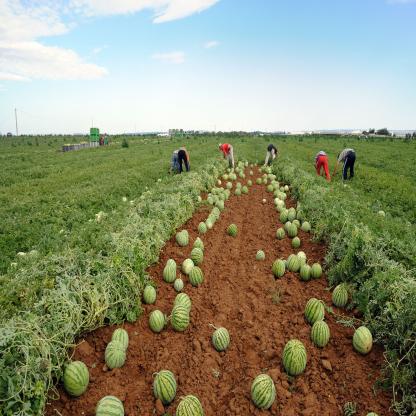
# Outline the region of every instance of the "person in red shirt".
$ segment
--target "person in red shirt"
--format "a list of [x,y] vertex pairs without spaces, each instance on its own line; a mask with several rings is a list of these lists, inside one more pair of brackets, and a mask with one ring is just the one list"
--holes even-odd
[[225,143],[226,144],[219,144],[219,149],[223,154],[225,159],[226,158],[228,160],[229,166],[230,168],[234,168],[234,163],[233,146],[229,144]]
[[326,178],[326,179],[329,183],[331,179],[328,166],[328,158],[327,154],[323,151],[319,151],[315,157],[315,165],[317,173],[320,177],[322,168],[324,170]]

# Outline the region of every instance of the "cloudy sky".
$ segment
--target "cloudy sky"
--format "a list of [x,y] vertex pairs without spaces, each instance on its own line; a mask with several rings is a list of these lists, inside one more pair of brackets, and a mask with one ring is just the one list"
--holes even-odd
[[20,133],[61,133],[86,132],[93,123],[106,132],[163,131],[172,128],[223,130],[288,130],[385,127],[393,129],[416,129],[416,0],[0,0],[0,132],[14,131],[14,108],[18,111]]

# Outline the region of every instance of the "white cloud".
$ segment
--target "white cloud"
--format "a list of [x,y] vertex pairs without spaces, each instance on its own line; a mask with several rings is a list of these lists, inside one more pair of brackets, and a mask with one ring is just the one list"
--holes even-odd
[[146,10],[153,10],[155,13],[154,23],[162,23],[187,17],[193,14],[201,12],[214,5],[220,0],[71,0],[71,7],[75,10],[80,11],[85,14],[90,16],[99,15],[106,15],[134,13]]
[[164,62],[174,64],[182,64],[185,60],[185,53],[181,51],[172,51],[174,52],[160,53],[156,53],[152,55],[152,59],[158,60]]
[[218,41],[208,41],[204,44],[204,48],[208,49],[216,47],[220,44],[219,43]]
[[95,55],[99,54],[100,53],[104,50],[108,48],[108,45],[102,45],[104,46],[97,47],[92,50],[92,54]]
[[106,74],[106,69],[86,62],[74,51],[58,47],[44,45],[38,41],[39,38],[60,35],[69,31],[69,26],[63,22],[61,9],[62,3],[58,1],[54,2],[47,0],[33,2],[31,6],[27,2],[12,0],[0,0],[0,79],[12,81],[26,81],[32,79],[93,79],[101,77]]

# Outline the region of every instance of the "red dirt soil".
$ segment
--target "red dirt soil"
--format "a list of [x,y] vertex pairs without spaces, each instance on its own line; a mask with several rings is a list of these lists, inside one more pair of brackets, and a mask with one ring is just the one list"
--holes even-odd
[[[205,245],[204,260],[202,264],[205,280],[199,288],[192,287],[184,275],[185,289],[192,299],[191,324],[185,332],[178,333],[169,328],[156,335],[148,328],[148,316],[153,309],[160,309],[169,316],[176,294],[172,286],[162,280],[162,271],[167,260],[172,257],[179,265],[189,256],[199,223],[205,220],[209,211],[207,207],[203,207],[182,227],[190,232],[190,246],[183,248],[178,246],[173,237],[162,250],[159,263],[152,266],[148,271],[158,285],[158,296],[155,305],[144,305],[144,314],[135,324],[123,324],[130,337],[126,363],[122,368],[109,371],[105,365],[104,352],[115,327],[105,327],[87,335],[74,351],[74,359],[85,361],[90,371],[90,384],[86,393],[79,398],[71,398],[60,388],[60,400],[50,402],[46,415],[94,415],[97,401],[105,395],[115,395],[123,401],[126,415],[174,414],[181,395],[194,394],[200,399],[206,415],[259,415],[265,413],[288,416],[341,415],[344,402],[357,402],[357,415],[365,415],[372,410],[381,416],[392,415],[389,409],[391,399],[390,394],[373,389],[383,361],[383,350],[377,346],[365,357],[352,350],[353,329],[338,324],[333,316],[326,312],[326,319],[331,331],[330,343],[323,349],[316,348],[310,340],[310,327],[302,315],[308,298],[316,297],[331,305],[331,296],[325,277],[307,282],[300,281],[298,275],[287,271],[283,278],[276,280],[270,271],[275,258],[287,258],[291,253],[303,250],[308,258],[308,263],[323,262],[326,246],[311,241],[310,235],[300,231],[299,236],[302,242],[301,248],[293,251],[289,237],[280,241],[275,238],[276,229],[280,226],[279,215],[274,207],[272,194],[266,192],[265,186],[253,184],[248,195],[231,197],[215,226],[202,237]],[[284,345],[292,338],[300,339],[307,348],[308,362],[305,372],[296,378],[288,377],[282,367],[281,358]],[[259,373],[268,373],[276,384],[277,398],[269,411],[260,411],[251,403],[250,390],[252,381]],[[174,373],[179,385],[175,401],[164,409],[160,402],[155,401],[152,390],[153,373],[167,368]],[[227,327],[231,336],[231,343],[227,352],[217,353],[211,345],[212,327],[208,324]],[[237,238],[227,236],[226,227],[235,222],[239,230]],[[265,251],[266,260],[262,262],[254,260],[258,249]],[[294,206],[294,201],[288,201],[287,206]]]

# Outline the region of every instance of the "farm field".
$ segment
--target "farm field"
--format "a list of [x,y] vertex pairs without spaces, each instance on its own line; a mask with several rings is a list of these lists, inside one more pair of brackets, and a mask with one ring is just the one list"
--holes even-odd
[[[108,391],[115,377],[120,379],[120,390],[130,415],[137,403],[126,386],[124,369],[103,372],[103,353],[113,328],[108,326],[91,333],[106,324],[124,325],[131,335],[132,357],[128,356],[125,371],[137,370],[136,359],[144,362],[145,383],[133,377],[144,398],[143,409],[152,410],[151,376],[157,362],[167,365],[169,348],[191,351],[183,364],[181,354],[172,362],[179,377],[179,394],[187,394],[186,388],[202,391],[200,380],[210,376],[210,391],[229,401],[232,388],[245,376],[244,383],[236,389],[241,401],[234,406],[240,414],[255,414],[249,397],[250,380],[255,368],[276,370],[272,374],[280,391],[273,415],[291,408],[307,413],[316,400],[304,392],[330,391],[336,403],[330,402],[331,409],[339,411],[342,401],[355,400],[362,415],[371,402],[380,416],[393,410],[405,416],[415,410],[416,350],[416,290],[415,175],[411,165],[416,155],[415,143],[383,141],[377,142],[331,137],[189,137],[185,143],[191,154],[192,174],[171,177],[167,173],[171,152],[185,140],[167,141],[150,138],[129,138],[129,148],[121,148],[122,137],[115,139],[111,147],[59,154],[60,143],[38,138],[39,147],[23,138],[21,144],[2,143],[1,161],[6,167],[0,178],[0,210],[4,220],[0,226],[1,267],[0,330],[4,353],[0,357],[0,412],[7,414],[42,414],[47,392],[62,376],[63,368],[75,340],[87,339],[74,354],[91,365],[91,394],[72,401],[65,397],[49,406],[48,413],[55,406],[64,414],[75,414],[81,409],[93,415],[93,402]],[[139,305],[147,273],[159,288],[156,306],[168,313],[174,297],[173,289],[161,280],[161,272],[168,257],[179,260],[189,252],[168,241],[181,225],[189,229],[193,240],[198,222],[206,213],[197,200],[199,194],[210,189],[224,170],[217,148],[219,141],[234,143],[236,157],[261,162],[268,142],[273,141],[282,154],[272,168],[280,180],[291,185],[291,197],[297,199],[312,226],[315,242],[301,234],[307,256],[324,264],[327,279],[302,283],[292,272],[275,281],[270,270],[272,260],[290,253],[289,240],[279,241],[274,237],[279,221],[268,192],[266,205],[260,203],[265,187],[255,186],[248,196],[232,197],[213,231],[202,237],[207,244],[203,269],[207,268],[206,282],[198,289],[188,287],[194,304],[190,329],[184,335],[168,330],[156,336],[148,331],[146,318],[153,306]],[[309,329],[303,318],[303,303],[315,295],[330,305],[330,289],[343,282],[351,287],[353,312],[370,328],[378,344],[368,356],[361,357],[351,349],[352,329],[339,324],[331,314],[326,315],[333,335],[327,358],[309,342]],[[338,177],[330,184],[315,175],[312,162],[317,151],[324,149],[329,155],[331,171],[337,153],[347,145],[357,149],[356,178],[344,186]],[[285,341],[275,334],[286,333],[293,337],[297,332],[311,354],[310,365],[298,381],[286,380],[279,359]],[[217,354],[206,340],[211,331],[208,324],[230,326],[232,342],[228,353]],[[224,234],[227,224],[236,221],[241,232],[235,241]],[[230,378],[226,376],[226,366],[235,364],[238,353],[247,358]],[[343,387],[334,386],[331,376],[355,386],[350,398]],[[374,398],[371,390],[376,377],[388,391]],[[345,358],[351,352],[351,371],[344,369],[338,354]],[[264,262],[255,261],[255,252],[263,247],[267,255]],[[205,373],[205,361],[213,365],[217,378]],[[322,358],[334,363],[332,373],[322,368]],[[243,346],[259,347],[260,352],[250,357]],[[18,251],[38,250],[36,254],[16,257]],[[258,335],[254,320],[259,318],[264,334]],[[227,411],[207,402],[208,411]],[[243,306],[238,308],[229,300],[233,294]],[[202,367],[187,380],[192,365]],[[280,317],[277,321],[269,319],[271,312]],[[277,356],[267,355],[271,348],[277,351]],[[223,388],[220,377],[231,384]],[[100,221],[95,215],[101,211],[105,213]],[[348,317],[343,324],[355,322]]]
[[[130,337],[126,364],[121,368],[109,371],[105,366],[104,353],[115,327],[106,327],[89,334],[75,351],[74,359],[84,361],[91,370],[92,381],[87,393],[75,400],[60,389],[61,399],[49,405],[47,415],[95,414],[96,403],[105,395],[115,395],[123,401],[126,414],[173,414],[179,399],[164,408],[156,407],[152,390],[153,374],[164,369],[172,370],[178,383],[177,398],[192,393],[200,399],[206,415],[251,415],[264,414],[251,403],[250,392],[251,383],[257,375],[264,372],[271,375],[276,385],[277,397],[268,414],[275,415],[339,415],[345,402],[356,402],[360,415],[374,410],[381,415],[389,415],[390,398],[388,393],[373,388],[383,362],[382,349],[376,348],[367,356],[362,356],[352,349],[353,330],[336,322],[336,317],[327,313],[326,320],[330,327],[331,339],[327,347],[320,349],[310,341],[310,326],[305,320],[303,312],[307,302],[312,296],[321,299],[330,307],[332,298],[324,278],[303,282],[299,278],[299,274],[287,271],[281,279],[276,279],[271,271],[274,260],[304,250],[310,264],[324,261],[325,245],[311,241],[309,233],[299,231],[302,246],[295,250],[291,247],[291,239],[276,240],[276,229],[283,226],[273,203],[273,197],[263,184],[251,186],[248,195],[232,196],[212,230],[202,235],[198,233],[198,223],[206,220],[211,206],[202,206],[183,227],[190,233],[189,245],[181,248],[173,237],[162,250],[159,262],[147,270],[157,287],[156,303],[144,306],[144,316],[135,323],[123,325]],[[189,295],[192,301],[190,326],[184,333],[176,332],[170,327],[159,334],[152,333],[147,322],[152,310],[158,309],[169,316],[177,293],[171,284],[164,282],[162,278],[163,270],[168,259],[174,259],[179,266],[185,259],[190,257],[193,243],[199,235],[204,243],[204,259],[200,266],[204,274],[204,280],[200,287],[192,287],[184,273],[177,273],[186,283],[183,291]],[[306,372],[298,377],[289,377],[281,367],[282,352],[286,342],[294,338],[300,339],[307,348],[308,360]],[[211,343],[212,326],[228,328],[231,338],[230,347],[224,352],[216,352]],[[239,234],[234,238],[227,234],[227,226],[232,223],[237,225]],[[256,261],[256,251],[265,250],[266,261]],[[244,185],[259,174],[239,181]],[[288,200],[286,207],[297,206],[293,200]],[[346,314],[341,309],[333,308],[336,314]]]

